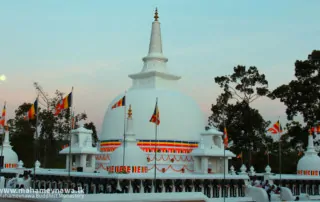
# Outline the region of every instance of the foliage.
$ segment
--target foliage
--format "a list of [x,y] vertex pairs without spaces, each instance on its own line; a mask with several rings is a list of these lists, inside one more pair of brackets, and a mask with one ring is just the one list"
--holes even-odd
[[291,120],[298,114],[302,114],[303,117],[308,126],[312,126],[318,120],[320,120],[320,56],[319,58],[320,52],[315,50],[310,54],[308,59],[304,61],[297,60],[295,64],[295,75],[296,79],[291,81],[287,84],[282,85],[278,87],[273,91],[268,96],[273,99],[278,99],[285,104],[287,108],[286,111],[288,119]]
[[93,122],[88,122],[90,123],[86,123],[84,124],[84,128],[91,130],[92,130],[93,133],[92,134],[93,146],[97,146],[96,145],[98,141],[97,131],[95,126]]
[[223,98],[224,103],[227,103],[229,99],[234,99],[238,102],[245,102],[249,104],[257,99],[262,96],[265,96],[268,92],[268,83],[266,79],[264,74],[260,74],[257,67],[252,66],[247,69],[243,66],[238,65],[236,68],[235,66],[233,74],[227,76],[215,77],[215,81],[224,91],[221,98]]
[[[317,121],[320,120],[320,55],[320,51],[314,50],[308,57],[308,59],[303,61],[299,60],[295,61],[295,79],[286,84],[281,85],[271,92],[268,96],[272,99],[280,99],[280,102],[284,103],[286,107],[286,111],[287,117],[292,123],[287,124],[287,134],[290,139],[291,148],[296,149],[301,149],[306,147],[308,139],[307,136],[309,129],[314,126]],[[306,126],[302,126],[299,122],[294,121],[294,116],[295,118],[298,114],[302,115]],[[319,145],[319,141],[314,144]]]
[[[218,97],[217,102],[211,107],[212,114],[209,118],[209,125],[214,126],[222,131],[225,126],[227,128],[229,141],[234,142],[230,150],[237,154],[243,153],[243,156],[247,155],[248,158],[244,158],[249,164],[253,163],[252,159],[252,155],[265,151],[268,144],[272,144],[272,138],[265,136],[265,132],[270,122],[264,120],[259,111],[250,107],[250,104],[260,97],[268,94],[268,83],[264,74],[260,74],[256,67],[249,67],[247,70],[245,66],[238,66],[233,69],[233,74],[214,78],[216,83],[224,90]],[[239,160],[235,159],[234,160],[235,165],[239,163]],[[231,101],[235,99],[235,103]]]
[[[46,106],[42,107],[39,107],[38,118],[38,138],[35,132],[36,120],[25,120],[24,117],[30,108],[31,104],[25,103],[19,106],[15,113],[15,119],[8,120],[13,148],[17,153],[19,157],[27,167],[32,167],[36,159],[41,161],[41,167],[64,167],[65,161],[65,157],[58,154],[64,144],[68,144],[69,136],[71,128],[71,112],[70,108],[61,112],[58,116],[53,116],[54,109],[59,100],[63,97],[63,93],[57,90],[54,98],[50,99]],[[86,124],[87,128],[93,130],[93,140],[96,140],[97,132],[94,124],[91,122]],[[87,116],[85,113],[75,114],[77,121],[86,120]]]
[[15,118],[7,121],[8,127],[9,125],[10,140],[13,147],[13,149],[17,154],[19,157],[19,159],[23,160],[25,166],[28,167],[32,167],[34,163],[35,150],[34,146],[35,120],[28,122],[24,120],[25,113],[31,106],[31,104],[25,103],[24,103],[18,107],[19,108],[15,110]]

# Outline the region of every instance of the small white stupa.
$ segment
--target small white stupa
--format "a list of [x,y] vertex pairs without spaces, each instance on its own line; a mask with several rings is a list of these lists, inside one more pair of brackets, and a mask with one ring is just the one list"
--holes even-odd
[[111,173],[115,172],[116,173],[145,173],[148,171],[146,154],[137,146],[137,141],[135,137],[135,133],[133,131],[133,126],[132,113],[131,104],[129,107],[127,120],[127,124],[124,141],[122,143],[111,155],[110,163],[107,167],[108,172]]
[[72,166],[71,170],[81,172],[94,172],[95,170],[95,155],[100,154],[100,153],[97,149],[97,148],[92,146],[92,130],[85,129],[83,125],[78,128],[74,130],[72,130],[70,134],[71,136],[71,153],[70,150],[70,145],[59,152],[61,154],[67,155],[66,156],[66,169],[68,170],[71,165],[71,161],[72,162]]
[[318,176],[320,175],[319,171],[320,165],[320,158],[315,150],[314,146],[314,142],[312,132],[310,132],[310,134],[308,138],[308,146],[306,151],[304,155],[299,161],[297,167],[297,174],[300,175],[311,175]]
[[4,168],[16,168],[18,164],[18,157],[15,151],[12,150],[12,147],[9,140],[9,131],[8,126],[5,126],[5,134],[3,142],[3,149],[1,145],[0,150],[0,152],[4,158]]
[[210,129],[202,133],[200,141],[200,146],[192,151],[191,154],[194,158],[194,169],[196,173],[204,173],[202,174],[211,173],[224,173],[224,172],[228,173],[228,159],[237,156],[228,150],[224,150],[224,146],[222,138],[223,133],[219,131],[216,128],[212,127]]

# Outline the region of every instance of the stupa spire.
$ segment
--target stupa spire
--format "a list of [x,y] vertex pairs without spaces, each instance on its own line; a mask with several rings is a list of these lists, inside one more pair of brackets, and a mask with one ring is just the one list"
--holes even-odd
[[180,77],[170,73],[167,69],[166,64],[168,60],[163,54],[162,45],[162,41],[160,25],[159,18],[158,10],[156,7],[154,14],[154,21],[152,22],[152,26],[148,52],[147,56],[143,57],[143,62],[144,62],[142,70],[138,73],[129,75],[130,78],[133,79],[133,83],[132,88],[169,88],[175,86],[174,82],[180,79]]
[[7,125],[5,127],[5,135],[4,139],[3,146],[10,146],[9,135],[9,129]]
[[169,60],[163,55],[162,46],[162,39],[161,35],[160,22],[158,21],[159,17],[158,13],[158,9],[156,8],[154,16],[154,20],[152,24],[151,34],[150,39],[148,55],[142,59],[145,63],[143,70],[143,71],[147,71],[151,69],[149,68],[155,66],[146,64],[155,61],[161,61],[162,65],[158,64],[156,68],[151,70],[164,71],[165,69],[165,63]]

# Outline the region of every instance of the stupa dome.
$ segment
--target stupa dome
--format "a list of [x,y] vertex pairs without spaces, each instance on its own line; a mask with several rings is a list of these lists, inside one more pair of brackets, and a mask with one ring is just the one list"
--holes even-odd
[[131,104],[136,111],[134,125],[137,140],[145,139],[149,140],[154,139],[155,133],[155,125],[149,122],[155,107],[157,97],[161,123],[158,128],[158,140],[174,140],[191,141],[198,140],[200,133],[205,130],[205,122],[204,115],[197,103],[190,97],[183,94],[175,89],[176,82],[180,79],[180,77],[169,73],[166,64],[168,60],[162,53],[162,46],[160,26],[156,12],[155,20],[152,24],[152,28],[148,55],[143,58],[144,65],[141,72],[129,76],[133,81],[132,87],[128,91],[117,96],[110,104],[105,114],[101,133],[100,140],[120,139],[123,135],[124,127],[124,109],[120,107],[112,109],[113,105],[124,96],[126,97],[126,105]]
[[[176,91],[165,89],[160,89],[153,88],[149,89],[130,89],[126,94],[126,103],[131,104],[136,111],[135,116],[134,126],[137,139],[154,139],[155,131],[155,125],[149,122],[155,107],[156,98],[158,98],[158,105],[160,116],[160,124],[158,128],[158,139],[167,140],[199,140],[199,134],[205,129],[205,123],[203,114],[200,108],[191,98]],[[121,94],[113,100],[106,113],[104,119],[101,140],[115,139],[119,139],[123,136],[124,126],[124,109],[119,108],[113,109],[111,108],[112,104],[118,101],[125,94]]]
[[307,150],[304,155],[299,161],[297,167],[297,174],[300,175],[318,175],[319,170],[320,166],[320,158],[317,154],[317,153],[314,149],[313,136],[310,134],[308,138],[308,145]]
[[[16,168],[18,163],[18,156],[15,151],[12,150],[12,146],[10,145],[9,138],[9,132],[6,128],[4,141],[3,145],[3,149],[4,163],[4,168]],[[0,153],[2,149],[2,146],[0,146]]]

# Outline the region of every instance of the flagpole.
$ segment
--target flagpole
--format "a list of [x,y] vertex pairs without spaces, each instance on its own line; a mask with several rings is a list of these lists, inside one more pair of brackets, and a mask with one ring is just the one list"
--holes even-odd
[[1,161],[2,165],[0,168],[0,174],[1,172],[4,167],[4,159],[3,152],[4,142],[4,138],[7,125],[6,127],[6,124],[3,128],[4,134],[3,132],[2,139],[2,144],[1,153],[2,163]]
[[76,125],[75,118],[75,114],[74,116],[75,112],[75,107],[73,107],[73,109],[71,119],[71,129],[75,129],[75,123]]
[[[2,163],[1,161],[2,165],[0,168],[0,173],[1,171],[4,167],[4,160],[3,151],[4,143],[5,129],[6,129],[5,126],[6,126],[5,122],[6,114],[3,118],[2,116],[1,114],[1,119],[4,119],[3,128],[2,143],[1,153]],[[4,108],[6,111],[6,100],[4,103]]]
[[127,92],[125,91],[124,97],[125,101],[124,106],[124,125],[123,140],[123,168],[124,170],[125,162],[125,153],[126,143],[125,145],[126,141],[126,111],[127,99],[126,94]]
[[278,120],[279,126],[278,132],[279,136],[279,175],[280,173],[279,186],[283,185],[281,183],[281,182],[282,178],[281,180],[282,176],[282,160],[281,155],[282,157],[281,146],[281,130],[280,132],[281,128],[281,125],[279,119],[280,121],[280,116]]
[[224,172],[223,185],[223,196],[224,202],[225,202],[226,198],[225,197],[226,193],[224,192],[226,192],[225,187],[226,170],[225,168],[226,166],[226,162],[225,155],[226,147],[225,142],[226,144],[225,139],[227,134],[225,122],[225,118],[223,121],[224,127],[224,135],[223,144],[224,152],[223,156],[224,168],[223,174]]
[[39,116],[38,118],[39,110],[39,101],[38,103],[39,96],[39,92],[36,100],[37,105],[35,111],[36,109],[36,115],[35,113],[36,121],[35,133],[36,135],[35,140],[34,157],[34,171],[33,169],[34,173],[33,172],[34,176],[34,185],[35,187],[33,188],[37,188],[36,185],[36,169],[35,162],[37,161],[38,155],[37,156],[38,152],[38,128]]
[[73,109],[72,111],[73,101],[73,93],[74,87],[72,87],[71,94],[71,106],[68,106],[70,110],[70,125],[69,140],[69,160],[68,164],[69,162],[68,171],[68,178],[70,179],[71,172],[72,162],[72,155],[71,151],[72,147],[71,140],[72,142],[72,132],[71,134],[72,126],[72,115]]
[[[157,139],[158,125],[159,124],[155,123],[155,150],[154,165],[154,189],[156,193],[157,181],[156,183],[157,171],[157,142],[158,144]],[[158,96],[156,99],[156,109],[158,106]]]

